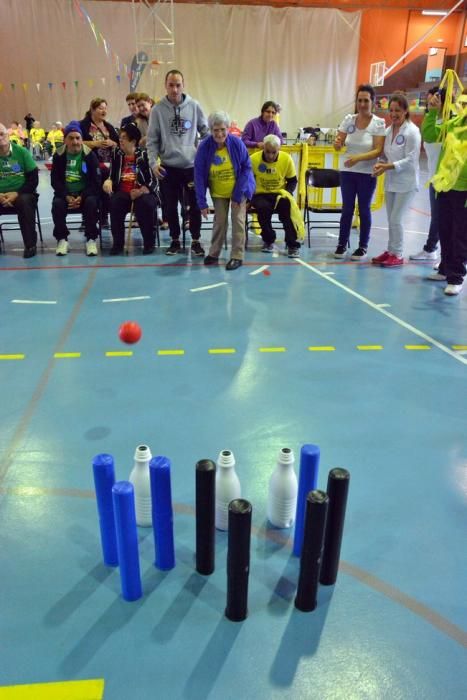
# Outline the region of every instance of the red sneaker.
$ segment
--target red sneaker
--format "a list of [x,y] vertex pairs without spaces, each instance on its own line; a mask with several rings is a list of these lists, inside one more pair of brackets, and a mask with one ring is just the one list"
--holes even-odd
[[387,267],[400,266],[404,264],[404,260],[402,257],[400,258],[395,255],[390,253],[386,258],[385,260],[380,263],[382,267]]
[[390,254],[388,251],[385,251],[385,252],[378,256],[371,259],[372,264],[380,264],[385,261]]

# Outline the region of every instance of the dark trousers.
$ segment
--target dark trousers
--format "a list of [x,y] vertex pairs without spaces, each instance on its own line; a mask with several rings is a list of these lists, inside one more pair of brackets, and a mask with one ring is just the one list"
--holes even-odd
[[171,237],[175,240],[179,240],[181,232],[178,210],[179,202],[184,204],[188,209],[189,229],[193,240],[199,240],[201,227],[201,214],[196,199],[194,185],[194,168],[183,169],[162,165],[166,172],[165,177],[160,180],[160,186]]
[[427,252],[435,252],[439,241],[439,204],[435,189],[431,183],[429,189],[429,193],[431,217],[430,225],[427,240],[424,246],[424,250]]
[[280,198],[276,207],[277,194],[271,193],[260,194],[254,195],[251,201],[252,206],[256,209],[259,224],[261,228],[261,235],[265,244],[270,245],[275,241],[276,236],[271,221],[273,213],[277,214],[284,228],[286,246],[292,248],[300,248],[300,244],[297,240],[297,235],[290,216],[290,202],[285,198]]
[[66,219],[67,214],[76,213],[81,213],[83,217],[83,221],[85,229],[85,236],[87,240],[96,240],[98,236],[97,226],[99,211],[99,197],[92,195],[83,198],[80,209],[70,209],[65,197],[54,196],[52,203],[52,216],[54,224],[53,234],[57,241],[68,238],[69,233],[69,229],[67,228]]
[[[134,200],[134,211],[143,239],[145,249],[154,247],[155,241],[154,222],[155,220],[157,201],[153,194],[144,194]],[[113,239],[113,244],[115,248],[123,248],[125,235],[125,217],[131,208],[131,199],[129,193],[119,191],[112,195],[110,202],[110,209],[111,231]]]
[[451,191],[438,193],[439,213],[439,229],[441,249],[441,262],[439,268],[439,272],[447,277],[448,284],[461,285],[466,274],[467,250],[467,192],[451,190]]
[[340,175],[342,199],[342,211],[340,223],[340,231],[338,244],[346,246],[349,240],[352,223],[355,207],[355,201],[357,198],[360,220],[360,224],[359,247],[368,248],[371,225],[371,203],[376,187],[376,178],[369,174],[341,171]]
[[20,228],[25,248],[31,248],[37,244],[37,234],[35,224],[35,218],[38,194],[20,193],[17,198],[13,207],[0,207],[0,214],[5,215],[17,215]]

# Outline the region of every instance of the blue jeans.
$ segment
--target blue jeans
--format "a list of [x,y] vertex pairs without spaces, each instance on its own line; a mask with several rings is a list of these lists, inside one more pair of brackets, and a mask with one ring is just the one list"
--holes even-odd
[[424,250],[427,252],[435,252],[439,241],[439,202],[432,184],[430,184],[429,189],[431,220],[427,240],[424,246]]
[[341,171],[340,175],[341,179],[341,187],[343,207],[340,223],[339,245],[346,246],[349,240],[355,205],[355,199],[357,198],[358,202],[360,221],[360,229],[359,246],[367,249],[369,240],[371,225],[371,211],[370,207],[372,198],[376,188],[376,178],[369,174],[361,173],[354,173],[346,171]]

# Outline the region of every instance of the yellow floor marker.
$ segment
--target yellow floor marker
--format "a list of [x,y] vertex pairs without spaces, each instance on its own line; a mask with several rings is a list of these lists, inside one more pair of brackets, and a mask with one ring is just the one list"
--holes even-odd
[[21,360],[25,358],[25,354],[0,354],[0,360]]
[[260,347],[258,352],[266,353],[270,353],[285,352],[287,348],[283,347]]
[[324,351],[326,352],[335,351],[335,347],[333,346],[310,346],[309,345],[308,350],[312,352],[319,352]]
[[157,353],[160,356],[173,356],[184,355],[185,351],[181,349],[169,349],[165,350],[158,350]]
[[0,687],[0,700],[102,700],[104,691],[104,679],[91,679],[93,680],[72,681],[49,683],[45,683]]
[[363,351],[375,351],[382,350],[384,346],[380,345],[357,345],[357,349]]
[[108,357],[129,357],[133,356],[133,351],[108,351],[104,354]]
[[467,345],[451,345],[452,349],[458,351],[467,351]]
[[430,350],[432,346],[428,345],[406,345],[404,346],[406,350]]
[[208,350],[209,354],[233,354],[236,352],[236,348],[211,348]]
[[79,352],[58,352],[54,354],[54,358],[59,359],[77,358],[81,357],[81,353]]

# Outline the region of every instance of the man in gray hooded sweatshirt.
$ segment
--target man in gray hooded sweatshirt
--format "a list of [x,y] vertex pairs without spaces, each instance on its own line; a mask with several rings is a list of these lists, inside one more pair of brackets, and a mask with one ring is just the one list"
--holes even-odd
[[189,218],[192,241],[191,251],[194,256],[204,256],[204,251],[200,243],[201,214],[196,202],[194,183],[194,161],[198,140],[208,134],[207,120],[198,102],[183,92],[184,80],[181,72],[175,69],[168,72],[165,79],[166,96],[151,109],[147,137],[147,147],[150,165],[159,180],[172,240],[170,247],[166,251],[166,255],[175,255],[181,252],[180,237],[181,232],[177,206],[184,190],[185,196],[185,203],[189,208]]

